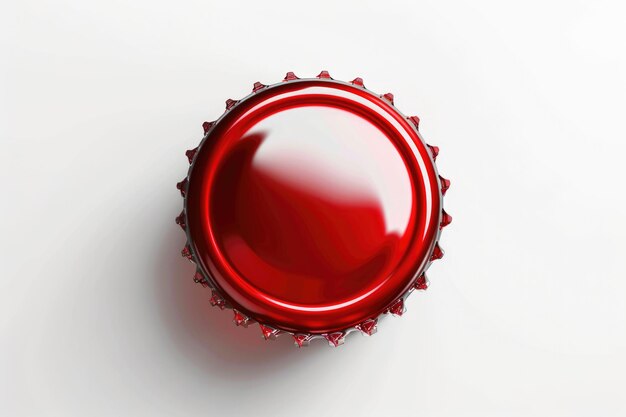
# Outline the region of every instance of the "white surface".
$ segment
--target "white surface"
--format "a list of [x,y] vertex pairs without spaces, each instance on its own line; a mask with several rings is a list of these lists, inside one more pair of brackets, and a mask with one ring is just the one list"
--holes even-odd
[[[625,416],[626,353],[625,168],[626,53],[623,2],[582,1],[468,2],[323,1],[274,3],[213,1],[161,2],[5,1],[0,7],[0,179],[0,416],[230,415],[235,416],[383,415],[456,416]],[[202,122],[221,115],[224,99],[245,96],[255,80],[272,84],[291,70],[302,76],[314,76],[323,68],[340,80],[362,76],[369,89],[394,92],[399,109],[421,116],[424,137],[441,147],[439,170],[453,182],[445,203],[455,220],[442,237],[447,256],[431,270],[431,289],[409,299],[406,317],[385,320],[374,338],[352,336],[336,350],[320,344],[298,351],[287,338],[272,343],[261,341],[259,330],[234,328],[230,314],[208,308],[207,294],[191,282],[193,267],[178,255],[185,238],[173,221],[183,204],[174,187],[187,168],[184,151],[199,142]]]

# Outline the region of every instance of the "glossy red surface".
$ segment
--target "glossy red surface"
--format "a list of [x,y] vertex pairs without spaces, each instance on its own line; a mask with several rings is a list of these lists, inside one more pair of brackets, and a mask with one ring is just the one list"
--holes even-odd
[[229,102],[230,109],[217,123],[208,127],[208,135],[193,158],[186,198],[187,225],[192,247],[201,268],[208,273],[226,300],[239,312],[276,328],[294,332],[329,333],[355,326],[386,311],[414,282],[429,260],[441,222],[441,198],[437,175],[428,149],[419,137],[413,123],[395,110],[388,100],[374,95],[361,87],[328,79],[291,81],[270,87],[255,84],[255,93],[236,104]]

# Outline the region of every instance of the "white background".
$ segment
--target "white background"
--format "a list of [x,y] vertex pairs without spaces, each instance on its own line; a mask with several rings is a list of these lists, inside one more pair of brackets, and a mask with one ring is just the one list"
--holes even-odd
[[[0,12],[0,416],[273,416],[348,415],[371,416],[622,416],[626,414],[626,274],[625,161],[626,61],[624,3],[597,1],[450,2],[344,1],[274,2],[206,1],[187,2],[2,1]],[[429,142],[440,146],[439,169],[453,183],[444,203],[455,219],[441,239],[447,256],[430,270],[431,289],[409,298],[406,316],[386,319],[372,338],[351,335],[343,347],[332,349],[320,342],[298,351],[287,338],[265,343],[257,329],[234,328],[230,314],[209,308],[208,293],[191,281],[193,266],[178,256],[185,238],[173,220],[183,205],[175,186],[188,168],[183,152],[200,142],[202,122],[220,116],[225,99],[246,96],[255,81],[277,83],[291,69],[301,76],[315,76],[322,68],[344,81],[360,75],[371,90],[395,93],[397,107],[422,119],[421,132]]]

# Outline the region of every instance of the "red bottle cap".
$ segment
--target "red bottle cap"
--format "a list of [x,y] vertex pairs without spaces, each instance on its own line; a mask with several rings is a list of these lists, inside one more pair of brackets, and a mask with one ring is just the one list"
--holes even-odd
[[245,326],[256,321],[266,339],[289,332],[300,347],[314,338],[325,338],[333,347],[342,344],[347,333],[357,330],[369,336],[375,332],[380,314],[403,315],[405,298],[413,289],[427,289],[425,272],[431,262],[444,256],[438,242],[441,229],[452,221],[442,208],[442,198],[450,183],[439,176],[434,162],[439,148],[425,144],[418,132],[418,117],[406,117],[393,106],[393,94],[376,95],[365,88],[360,77],[349,83],[333,80],[325,70],[316,78],[300,79],[290,72],[282,82],[268,86],[255,82],[252,93],[241,100],[226,100],[226,111],[216,122],[204,122],[204,136],[198,148],[186,152],[191,165],[187,177],[177,185],[184,198],[184,210],[176,221],[186,231],[188,242],[181,254],[198,265],[194,280],[211,289],[211,305],[234,310],[234,323]]

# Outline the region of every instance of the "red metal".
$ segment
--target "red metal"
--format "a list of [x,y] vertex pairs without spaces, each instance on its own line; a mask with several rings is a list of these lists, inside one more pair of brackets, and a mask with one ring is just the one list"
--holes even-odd
[[279,335],[280,331],[269,326],[263,325],[264,324],[259,324],[264,339],[267,340],[274,339]]
[[193,159],[196,153],[198,148],[193,148],[195,149],[187,150],[186,153],[185,153],[188,159],[190,165],[193,161]]
[[312,338],[312,335],[308,334],[294,334],[293,336],[294,342],[298,347],[302,347],[307,346]]
[[212,290],[212,295],[209,301],[211,305],[215,307],[216,306],[223,310],[226,306],[225,300],[223,298],[219,293],[218,291],[214,290]]
[[369,319],[364,322],[356,326],[356,329],[360,330],[363,334],[370,336],[375,333],[376,333],[377,329],[377,319]]
[[318,74],[317,78],[329,79],[332,79],[328,71],[321,71],[319,75]]
[[247,316],[240,312],[236,310],[234,310],[234,316],[233,320],[237,326],[242,326],[247,327],[249,320]]
[[324,336],[327,340],[329,342],[330,346],[336,347],[344,343],[345,338],[345,334],[342,332],[334,332],[329,334],[325,334]]
[[362,78],[358,77],[351,82],[351,83],[358,86],[363,87],[364,87],[364,83]]
[[442,218],[440,224],[440,228],[442,228],[448,226],[452,221],[452,216],[448,214],[445,210],[442,209]]
[[185,246],[181,251],[181,255],[189,260],[192,260],[192,256],[189,245],[185,245]]
[[253,92],[256,92],[266,87],[268,87],[267,86],[259,82],[255,82],[253,86]]
[[176,218],[175,220],[178,225],[184,230],[186,230],[186,217],[184,211],[182,211]]
[[396,316],[401,316],[405,311],[404,302],[402,298],[401,298],[394,302],[389,309],[390,313]]
[[[202,125],[204,133],[205,134],[210,130],[214,123],[215,122],[211,122],[205,121]],[[191,161],[190,162],[191,164]]]
[[419,290],[426,290],[428,287],[428,281],[425,274],[423,274],[419,276],[414,285],[414,289]]
[[287,72],[287,73],[283,81],[291,81],[299,79],[294,73],[295,72]]
[[405,310],[403,298],[411,288],[425,289],[427,285],[423,273],[431,261],[444,255],[437,242],[440,229],[450,223],[451,217],[442,209],[442,197],[450,183],[439,176],[433,162],[439,149],[425,144],[417,132],[419,119],[405,117],[393,107],[393,94],[378,96],[365,89],[360,77],[349,83],[334,80],[323,70],[316,79],[300,79],[290,72],[281,83],[267,86],[256,82],[253,94],[241,100],[227,100],[227,113],[217,121],[204,126],[206,136],[200,147],[187,153],[191,166],[188,177],[177,186],[185,198],[186,222],[180,215],[176,222],[187,231],[190,247],[185,247],[183,255],[195,261],[213,289],[211,303],[221,308],[233,307],[235,324],[245,326],[251,321],[259,321],[264,338],[272,338],[282,332],[292,333],[297,346],[305,345],[315,336],[324,337],[333,347],[342,344],[348,331],[355,329],[369,335],[377,330],[377,316],[386,312],[401,316]]
[[441,191],[442,195],[445,195],[450,186],[451,183],[450,180],[444,178],[440,176],[441,186]]
[[427,145],[429,148],[430,149],[433,160],[437,160],[436,159],[439,153],[439,147],[435,146]]

